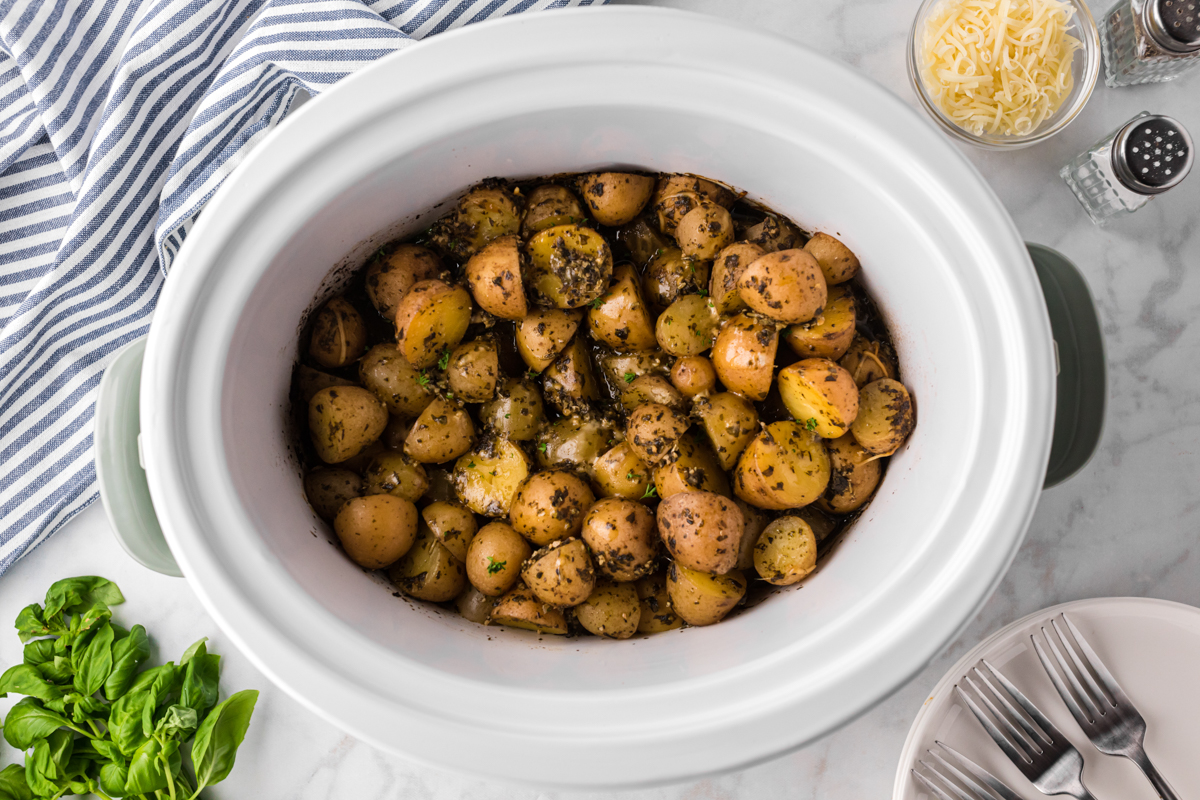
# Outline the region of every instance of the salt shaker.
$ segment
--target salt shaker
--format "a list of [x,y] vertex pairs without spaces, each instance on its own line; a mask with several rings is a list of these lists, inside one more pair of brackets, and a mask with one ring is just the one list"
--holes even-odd
[[1100,37],[1104,58],[1105,82],[1112,87],[1167,81],[1200,66],[1200,0],[1119,0],[1101,21]]
[[1165,192],[1182,181],[1190,170],[1193,159],[1193,147],[1189,134],[1181,124],[1168,117],[1142,112],[1110,135],[1071,161],[1060,171],[1060,175],[1072,190],[1095,224],[1136,211],[1156,195]]

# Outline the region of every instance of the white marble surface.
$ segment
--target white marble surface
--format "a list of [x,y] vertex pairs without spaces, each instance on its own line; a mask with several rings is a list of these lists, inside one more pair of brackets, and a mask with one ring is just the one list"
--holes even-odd
[[[901,743],[926,693],[954,660],[993,629],[1046,605],[1091,596],[1147,595],[1200,606],[1200,371],[1200,174],[1133,216],[1102,230],[1094,228],[1056,174],[1062,163],[1142,109],[1172,114],[1200,134],[1200,74],[1171,84],[1115,90],[1100,86],[1079,121],[1048,144],[1006,155],[966,151],[1008,206],[1025,238],[1059,249],[1080,266],[1095,293],[1106,338],[1110,376],[1109,410],[1101,449],[1082,474],[1044,494],[1023,548],[999,589],[958,640],[903,689],[863,717],[809,748],[745,771],[683,785],[587,797],[629,800],[713,800],[787,797],[853,800],[889,797]],[[66,575],[101,574],[116,580],[130,598],[118,618],[147,625],[165,661],[202,634],[212,637],[211,649],[226,656],[223,681],[227,687],[262,689],[259,710],[232,777],[209,797],[266,800],[425,798],[510,800],[560,797],[555,793],[444,774],[377,752],[321,720],[275,688],[223,637],[184,581],[155,575],[134,564],[116,545],[99,505],[88,510],[0,579],[0,620],[12,619],[23,605],[38,599],[49,583]],[[856,66],[915,105],[904,68],[904,45],[917,0],[657,0],[653,2],[756,23]],[[0,664],[20,658],[16,635],[0,633]],[[12,761],[12,749],[0,743],[0,761]]]

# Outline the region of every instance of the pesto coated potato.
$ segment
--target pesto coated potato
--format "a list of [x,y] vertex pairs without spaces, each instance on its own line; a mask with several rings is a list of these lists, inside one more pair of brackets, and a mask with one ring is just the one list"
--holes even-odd
[[640,612],[637,632],[645,634],[658,633],[682,627],[683,621],[672,609],[666,583],[666,574],[662,571],[638,580],[634,586],[639,598]]
[[802,247],[804,243],[804,237],[791,224],[777,217],[769,216],[747,229],[745,239],[749,242],[758,246],[768,253]]
[[522,225],[522,232],[527,237],[546,228],[579,222],[585,218],[585,213],[577,197],[567,188],[552,184],[545,184],[535,188],[530,192]]
[[508,516],[516,490],[531,473],[531,465],[524,451],[514,443],[502,438],[486,440],[475,450],[460,457],[455,464],[451,479],[457,498],[475,513],[493,517]]
[[783,338],[794,352],[802,357],[819,357],[837,360],[845,354],[855,337],[857,320],[855,301],[852,293],[845,285],[829,286],[825,308],[814,318],[806,323],[788,328]]
[[628,442],[623,441],[618,443],[595,460],[593,468],[593,479],[602,497],[615,497],[624,499],[635,500],[645,497],[652,484],[652,471],[636,453]]
[[712,574],[690,569],[677,563],[670,563],[667,573],[667,592],[672,610],[685,622],[694,626],[710,625],[720,621],[744,598],[747,588],[747,580],[737,570],[721,575]]
[[643,504],[630,500],[611,497],[599,500],[588,510],[581,529],[581,536],[595,557],[597,572],[616,581],[633,581],[651,572],[657,561],[657,537],[654,518]]
[[482,250],[471,257],[465,267],[465,277],[475,302],[484,310],[493,315],[504,319],[521,320],[526,316],[528,306],[523,280],[523,255],[519,236],[507,235],[490,242]]
[[489,618],[489,622],[515,628],[534,631],[541,634],[566,635],[569,631],[567,619],[562,609],[544,602],[537,598],[530,589],[522,584],[518,585],[496,601]]
[[576,334],[581,317],[581,312],[556,309],[535,309],[528,314],[517,327],[515,335],[518,353],[533,372],[540,372],[550,366]]
[[418,283],[406,294],[397,309],[395,320],[398,349],[411,365],[419,369],[435,364],[446,348],[452,348],[461,341],[470,322],[472,306],[470,294],[462,287],[450,285],[440,280],[426,280]]
[[455,607],[461,616],[468,620],[477,624],[485,624],[489,619],[497,599],[484,594],[474,587],[469,585],[455,600]]
[[569,417],[554,422],[538,434],[536,458],[542,468],[563,466],[578,470],[590,477],[594,474],[596,460],[616,442],[613,431],[597,420],[577,417]]
[[679,297],[658,317],[655,330],[657,341],[664,352],[677,357],[697,356],[709,350],[714,342],[719,319],[712,301],[700,295],[690,294]]
[[677,493],[703,491],[730,497],[730,486],[724,469],[708,444],[690,432],[679,437],[675,455],[653,470],[653,477],[658,497],[665,499]]
[[334,520],[334,529],[348,556],[356,563],[368,569],[377,569],[389,566],[407,553],[416,539],[417,527],[417,510],[410,501],[389,494],[353,498],[344,504]]
[[672,385],[685,396],[690,398],[712,391],[716,385],[716,373],[710,360],[702,356],[689,356],[678,359],[670,372]]
[[594,635],[617,639],[627,639],[637,631],[641,614],[640,602],[634,585],[630,583],[617,583],[605,580],[598,581],[592,592],[585,601],[574,608],[574,616],[586,630]]
[[581,540],[572,538],[555,542],[533,553],[526,562],[522,570],[522,579],[537,598],[548,604],[561,607],[575,606],[585,601],[595,587],[595,572],[588,548]]
[[744,313],[726,322],[720,329],[712,349],[711,359],[718,378],[731,391],[756,401],[765,399],[770,389],[779,337],[778,331],[773,325]]
[[528,280],[535,300],[542,304],[564,309],[578,308],[592,302],[607,288],[613,271],[612,253],[607,241],[595,230],[580,225],[568,224],[545,229],[535,234],[528,242],[527,249],[529,257]]
[[[772,520],[770,516],[760,509],[737,497],[734,502],[742,513],[743,519],[743,527],[738,550],[736,569],[741,570],[749,570],[754,568],[754,547],[758,541],[760,534]],[[801,515],[813,507],[810,506],[796,513]]]
[[543,398],[565,415],[587,415],[590,409],[589,402],[598,399],[598,388],[587,347],[582,339],[577,337],[563,351],[551,366],[542,373],[542,384]]
[[618,233],[619,240],[627,247],[634,262],[639,267],[644,267],[653,257],[666,248],[675,246],[673,238],[664,235],[650,220],[647,216],[642,215],[620,229]]
[[539,472],[526,479],[516,491],[510,511],[510,521],[513,528],[535,545],[543,547],[557,540],[579,535],[585,515],[595,501],[595,497],[588,483],[572,472],[560,469]]
[[656,347],[654,323],[642,295],[636,272],[627,264],[616,268],[612,285],[592,304],[588,313],[589,328],[592,338],[618,351],[651,350]]
[[514,441],[526,441],[534,438],[545,417],[544,405],[541,393],[532,383],[520,378],[509,378],[498,390],[494,399],[484,405],[480,410],[480,418],[485,427],[501,436]]
[[474,440],[475,430],[469,414],[463,409],[446,400],[437,397],[420,415],[404,443],[404,453],[417,462],[435,464],[447,462],[461,456],[469,450]]
[[896,378],[897,371],[892,352],[880,342],[870,340],[860,334],[856,334],[847,351],[839,360],[839,364],[849,372],[860,389],[865,385],[881,378]]
[[642,278],[643,295],[652,307],[659,309],[665,309],[680,296],[696,289],[702,289],[707,285],[710,271],[709,263],[705,261],[686,259],[679,248],[672,246],[660,250],[650,259]]
[[355,386],[340,386],[322,389],[308,403],[308,421],[311,438],[318,457],[327,464],[343,463],[379,440],[388,422],[387,409],[371,391]]
[[308,353],[316,364],[326,369],[342,367],[358,359],[366,349],[368,336],[365,323],[361,315],[348,301],[341,297],[333,297],[313,317]]
[[825,305],[827,298],[827,287],[816,260],[804,250],[791,249],[779,251],[762,256],[744,268],[737,279],[738,294],[750,309],[780,322],[790,324],[806,322],[814,318]]
[[755,545],[753,559],[755,568],[762,579],[775,585],[786,586],[797,582],[805,577],[815,569],[817,554],[817,543],[811,527],[799,516],[786,516],[775,520],[764,529]]
[[351,471],[343,469],[320,467],[309,472],[305,477],[304,484],[305,495],[313,509],[325,520],[332,522],[345,503],[363,494],[363,482],[359,475]]
[[442,268],[440,259],[435,252],[423,246],[414,244],[400,244],[389,252],[371,261],[367,270],[365,284],[367,295],[381,317],[389,321],[394,320],[397,308],[404,296],[419,281],[435,278]]
[[827,443],[831,466],[831,478],[825,493],[817,502],[820,507],[833,513],[844,514],[857,510],[869,500],[877,488],[882,476],[882,466],[877,456],[864,448],[855,440],[852,434],[848,433]]
[[685,258],[709,261],[734,241],[734,230],[732,218],[728,210],[718,204],[702,199],[698,204],[679,219],[674,233]]
[[767,425],[750,443],[740,457],[734,473],[733,489],[737,497],[760,508],[778,510],[799,508],[813,502],[824,493],[830,479],[831,471],[828,453],[822,441],[800,423],[784,421]]
[[517,198],[509,189],[493,181],[482,184],[472,189],[458,201],[454,211],[436,222],[431,229],[431,239],[435,245],[458,260],[463,261],[481,250],[490,242],[502,236],[518,233],[521,222],[521,209]]
[[758,432],[758,415],[753,405],[744,398],[729,392],[724,392],[697,399],[694,409],[713,448],[721,468],[728,470],[733,468],[742,452]]
[[777,383],[784,404],[795,419],[824,438],[838,438],[847,432],[859,413],[859,391],[849,373],[832,360],[821,358],[810,358],[793,363],[779,372]]
[[462,562],[427,528],[419,536],[407,554],[387,570],[388,577],[404,592],[418,599],[436,603],[448,601],[459,595],[467,585],[466,571]]
[[741,512],[733,501],[712,492],[696,491],[675,494],[661,501],[657,513],[657,527],[661,539],[676,563],[693,570],[716,574],[727,573],[736,566],[744,523]]
[[673,449],[679,437],[688,427],[688,420],[667,406],[655,403],[647,403],[635,409],[630,415],[626,430],[627,440],[640,458],[649,465],[655,466],[661,463]]
[[429,485],[427,474],[422,466],[398,452],[388,451],[377,455],[370,461],[363,475],[362,493],[366,495],[389,494],[414,502],[423,496]]
[[621,226],[633,220],[647,204],[654,189],[655,178],[629,173],[617,173],[609,172],[587,175],[581,180],[580,189],[583,198],[593,216],[600,224],[608,226]]
[[620,402],[624,410],[631,411],[646,403],[656,403],[664,405],[681,412],[686,411],[687,404],[683,396],[670,381],[659,375],[645,375],[631,379],[621,393]]
[[432,533],[450,552],[457,559],[465,563],[469,544],[478,529],[474,515],[465,507],[457,503],[442,501],[434,501],[421,510],[421,518]]
[[420,372],[410,364],[394,344],[380,343],[371,348],[363,357],[359,364],[359,379],[362,385],[374,393],[386,406],[391,413],[411,418],[419,415],[434,398],[433,392],[420,382]]
[[829,285],[841,284],[853,278],[859,272],[860,264],[856,256],[839,240],[825,233],[815,233],[803,248],[816,259],[826,280]]
[[746,307],[737,289],[737,280],[744,268],[766,253],[762,248],[750,242],[737,242],[724,248],[715,258],[710,276],[709,293],[719,314],[730,314]]
[[467,577],[471,585],[486,595],[495,597],[503,594],[519,580],[522,565],[532,552],[528,543],[508,525],[501,522],[492,522],[479,530],[472,539],[468,546],[465,564]]
[[316,393],[326,388],[338,386],[352,386],[355,382],[300,364],[293,375],[293,395],[305,408]]
[[863,386],[860,396],[859,412],[850,428],[856,441],[864,448],[874,454],[891,455],[902,445],[915,427],[915,416],[911,398],[906,388],[899,381],[883,378]]
[[500,373],[498,350],[495,341],[488,339],[477,339],[459,345],[450,356],[447,368],[447,379],[454,397],[468,403],[480,403],[488,401],[494,396]]

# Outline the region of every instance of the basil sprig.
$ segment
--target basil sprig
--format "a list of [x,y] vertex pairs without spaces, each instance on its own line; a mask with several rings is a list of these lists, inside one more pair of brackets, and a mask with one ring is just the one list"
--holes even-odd
[[113,621],[110,607],[125,602],[117,585],[101,577],[85,576],[61,580],[50,587],[43,602],[22,609],[14,624],[25,647],[23,661],[0,675],[0,698],[10,693],[24,695],[3,720],[3,739],[26,755],[24,766],[13,764],[0,770],[0,800],[57,800],[63,796],[95,794],[102,798],[130,798],[140,800],[194,800],[204,788],[226,779],[234,765],[236,753],[246,734],[259,692],[241,691],[218,703],[220,656],[208,653],[205,638],[190,646],[178,661],[142,669],[150,654],[150,640],[141,624],[127,630]]

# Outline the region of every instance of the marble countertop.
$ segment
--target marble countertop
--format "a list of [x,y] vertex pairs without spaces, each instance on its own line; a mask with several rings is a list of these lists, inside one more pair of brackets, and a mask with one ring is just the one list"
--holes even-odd
[[[1100,450],[1082,473],[1044,494],[1022,549],[994,596],[954,643],[906,686],[859,719],[810,747],[751,769],[687,784],[630,792],[574,796],[630,800],[712,800],[786,797],[855,800],[890,797],[896,761],[909,726],[928,692],[952,662],[991,631],[1044,606],[1092,596],[1148,596],[1200,606],[1200,322],[1200,175],[1105,230],[1094,228],[1056,172],[1066,161],[1141,110],[1173,114],[1193,132],[1200,132],[1200,74],[1173,83],[1113,90],[1101,85],[1078,121],[1050,142],[1011,154],[964,149],[1005,203],[1026,239],[1053,247],[1072,259],[1085,274],[1096,299],[1106,340],[1110,385],[1106,425]],[[379,752],[333,727],[272,686],[225,638],[184,581],[150,573],[128,558],[113,539],[102,510],[96,503],[0,579],[0,619],[11,619],[56,579],[75,574],[101,574],[118,582],[129,599],[117,616],[127,624],[140,621],[152,632],[161,660],[174,659],[196,637],[210,636],[210,650],[225,655],[223,686],[263,690],[253,725],[231,778],[206,796],[217,798],[368,800],[408,799],[547,800],[561,795],[438,772]],[[905,38],[918,2],[891,0],[642,0],[642,4],[671,5],[761,25],[856,67],[915,105],[904,67]],[[16,636],[0,635],[0,663],[10,664],[21,658]],[[13,761],[13,749],[0,743],[0,763]],[[1097,16],[1108,6],[1091,3]]]

